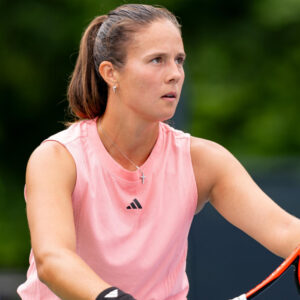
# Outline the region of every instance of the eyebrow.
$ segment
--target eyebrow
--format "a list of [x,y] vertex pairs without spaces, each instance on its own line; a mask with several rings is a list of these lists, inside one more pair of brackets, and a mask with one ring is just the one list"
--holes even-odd
[[[155,52],[150,54],[149,54],[144,57],[147,58],[161,56],[168,56],[168,54],[163,52]],[[179,56],[185,58],[186,58],[186,54],[184,52],[180,52],[175,56]]]

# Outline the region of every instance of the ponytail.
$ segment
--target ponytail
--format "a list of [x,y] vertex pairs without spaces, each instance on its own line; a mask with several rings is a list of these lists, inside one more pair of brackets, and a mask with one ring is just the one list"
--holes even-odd
[[86,118],[91,119],[104,114],[106,108],[108,95],[108,86],[99,73],[98,69],[100,64],[104,61],[110,61],[116,69],[120,69],[125,65],[128,45],[132,40],[134,34],[144,27],[159,19],[166,19],[170,21],[180,30],[180,26],[175,16],[165,8],[148,5],[138,4],[126,4],[118,7],[106,15],[96,17],[90,24],[85,31],[80,42],[80,49],[75,68],[70,81],[67,94],[70,108],[72,112],[78,119],[82,119]]
[[94,46],[96,37],[100,27],[107,18],[107,15],[96,17],[90,24],[85,31],[80,42],[80,49],[75,68],[71,76],[67,94],[69,105],[73,114],[80,119],[86,118],[91,119],[102,115],[105,111],[107,100],[108,88],[106,83],[101,76],[98,75],[94,65]]

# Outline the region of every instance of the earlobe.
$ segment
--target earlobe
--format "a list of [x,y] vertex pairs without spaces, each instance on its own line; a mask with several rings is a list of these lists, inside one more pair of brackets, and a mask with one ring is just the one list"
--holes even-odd
[[114,85],[116,81],[116,77],[115,70],[111,62],[107,61],[103,61],[99,66],[99,69],[98,69],[101,76],[104,80],[109,86],[113,86]]

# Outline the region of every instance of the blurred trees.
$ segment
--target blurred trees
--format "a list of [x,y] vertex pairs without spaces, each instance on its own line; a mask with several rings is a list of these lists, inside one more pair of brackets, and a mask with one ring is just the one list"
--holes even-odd
[[[299,1],[276,1],[260,0],[258,1],[209,1],[197,10],[190,9],[188,14],[183,15],[191,15],[183,24],[189,58],[188,68],[190,72],[191,104],[193,113],[191,119],[191,127],[194,134],[215,140],[226,146],[237,155],[300,155],[300,138],[298,113],[300,109],[300,92],[299,88],[300,70],[300,6]],[[188,33],[192,28],[193,34]]]
[[[224,145],[237,155],[300,155],[300,133],[299,128],[300,92],[299,88],[300,70],[300,2],[296,0],[281,1],[277,0],[228,1],[206,0],[168,0],[158,2],[175,13],[183,25],[183,34],[187,55],[185,93],[181,100],[186,102],[189,109],[189,121],[185,128],[195,135],[214,140]],[[69,77],[75,64],[80,37],[84,29],[94,16],[105,13],[116,6],[129,1],[93,0],[81,1],[77,0],[17,1],[2,1],[0,5],[0,49],[1,61],[0,84],[1,93],[0,150],[0,225],[1,239],[7,241],[0,248],[0,266],[22,266],[26,264],[29,246],[28,233],[25,216],[25,206],[22,194],[26,161],[32,151],[43,139],[64,128],[63,123],[67,113],[66,89]],[[155,1],[138,1],[142,3],[159,4]]]

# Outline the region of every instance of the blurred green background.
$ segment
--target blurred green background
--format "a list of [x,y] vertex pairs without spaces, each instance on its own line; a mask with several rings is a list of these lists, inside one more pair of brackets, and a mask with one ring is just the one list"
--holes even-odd
[[[187,58],[185,67],[186,77],[182,98],[185,121],[180,126],[194,135],[213,140],[225,146],[246,165],[255,157],[264,157],[270,159],[281,157],[300,157],[299,113],[300,109],[300,0],[248,0],[244,1],[232,0],[223,1],[211,0],[164,0],[158,1],[136,1],[142,3],[163,5],[176,14],[181,22]],[[79,41],[83,30],[94,16],[102,14],[119,5],[130,1],[97,0],[6,1],[0,3],[0,48],[1,64],[0,77],[1,99],[0,142],[0,269],[23,269],[27,268],[30,245],[23,194],[25,167],[30,154],[43,139],[64,128],[63,122],[67,115],[66,87],[77,57]]]

